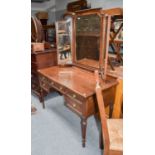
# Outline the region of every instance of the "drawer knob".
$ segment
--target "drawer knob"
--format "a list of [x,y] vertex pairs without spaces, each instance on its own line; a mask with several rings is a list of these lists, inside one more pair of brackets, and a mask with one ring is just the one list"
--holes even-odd
[[60,87],[60,90],[62,90],[62,87]]
[[73,107],[76,107],[76,104],[73,104]]
[[76,98],[76,95],[75,94],[71,95],[74,97],[72,98]]
[[54,85],[54,82],[51,82],[51,85]]

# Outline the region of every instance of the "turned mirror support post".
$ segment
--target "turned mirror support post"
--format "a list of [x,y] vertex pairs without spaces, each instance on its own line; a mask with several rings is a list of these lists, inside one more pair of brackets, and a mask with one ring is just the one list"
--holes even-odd
[[107,20],[107,24],[106,28],[107,26],[107,31],[105,39],[105,57],[104,70],[104,80],[106,80],[107,73],[108,61],[108,54],[109,42],[110,36],[109,38],[110,33],[108,32],[110,32],[110,28],[111,18],[110,16],[106,16]]
[[[111,16],[107,15],[105,16],[103,16],[102,19],[102,24],[106,24],[106,27],[105,25],[102,31],[103,31],[103,36],[102,34],[103,38],[102,36],[101,41],[102,43],[99,45],[101,45],[100,50],[101,48],[101,54],[103,49],[104,50],[103,55],[101,57],[102,60],[105,60],[103,61],[101,61],[101,66],[100,70],[101,72],[101,76],[103,80],[106,80],[107,73],[108,61],[108,56],[109,42],[110,36],[109,38],[110,34],[111,18]],[[104,69],[104,74],[103,72],[102,65]],[[104,32],[106,31],[107,33]],[[103,43],[103,45],[101,44]],[[105,22],[106,21],[108,22]]]

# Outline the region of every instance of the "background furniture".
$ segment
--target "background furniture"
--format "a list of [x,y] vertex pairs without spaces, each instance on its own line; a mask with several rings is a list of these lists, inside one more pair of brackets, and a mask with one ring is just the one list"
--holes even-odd
[[37,19],[41,22],[43,28],[44,38],[45,41],[48,41],[48,33],[47,29],[44,29],[44,26],[46,26],[48,21],[48,12],[44,11],[39,11],[41,12],[37,12],[36,15]]
[[100,85],[99,75],[98,71],[95,71],[96,87],[96,93],[98,106],[100,115],[102,130],[101,139],[104,141],[100,141],[104,143],[99,146],[104,145],[103,155],[123,155],[123,120],[121,119],[106,119],[105,105],[104,98],[104,92],[102,91],[102,87]]
[[76,1],[68,3],[67,7],[67,11],[70,12],[74,12],[79,10],[90,9],[90,6],[88,6],[87,1],[88,0],[79,0],[77,1]]
[[46,25],[43,25],[44,34],[45,38],[45,41],[50,43],[52,46],[52,47],[56,47],[56,34],[55,30],[56,32],[55,28],[55,24],[50,24]]
[[44,35],[41,22],[40,23],[40,19],[39,21],[35,16],[32,16],[31,19],[31,42],[39,42],[40,43],[44,41]]
[[[51,49],[46,49],[43,51],[42,51],[35,53],[31,53],[31,84],[32,92],[34,92],[39,98],[41,102],[42,100],[41,91],[39,83],[39,79],[37,70],[40,69],[42,69],[48,67],[57,65],[57,53],[55,48]],[[45,91],[43,97],[46,94]]]
[[[37,15],[39,19],[37,19],[36,17],[31,17],[31,41],[32,39],[31,45],[32,49],[31,50],[31,86],[32,92],[33,92],[39,97],[40,101],[44,100],[41,98],[47,94],[47,92],[41,92],[40,86],[39,83],[39,79],[37,70],[40,69],[48,67],[57,65],[57,53],[56,48],[51,48],[51,47],[50,43],[46,42],[45,41],[43,29],[40,19],[47,19],[48,17],[46,12],[39,12]],[[38,47],[39,48],[34,48],[34,47]]]
[[44,11],[41,11],[36,13],[36,17],[40,20],[42,25],[47,25],[48,17],[48,12]]
[[52,43],[52,47],[56,47],[56,39],[55,28],[55,24],[48,24],[48,12],[44,11],[41,11],[36,13],[36,17],[38,18],[42,25],[44,35],[44,39],[45,41],[50,43],[51,45]]

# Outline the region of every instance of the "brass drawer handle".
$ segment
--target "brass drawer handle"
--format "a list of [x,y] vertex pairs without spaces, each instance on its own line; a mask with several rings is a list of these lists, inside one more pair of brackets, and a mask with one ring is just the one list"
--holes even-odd
[[44,79],[43,82],[48,82],[47,79]]
[[51,82],[51,85],[54,85],[54,82]]
[[45,80],[45,77],[40,78],[43,80]]
[[74,109],[76,106],[76,104],[73,104]]
[[74,94],[71,96],[74,98],[76,98],[76,95]]

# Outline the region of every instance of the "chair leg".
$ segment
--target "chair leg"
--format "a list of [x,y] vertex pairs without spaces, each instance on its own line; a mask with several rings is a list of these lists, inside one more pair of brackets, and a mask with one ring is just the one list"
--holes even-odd
[[113,108],[113,103],[110,103],[109,108],[109,118],[112,118]]
[[103,138],[102,133],[102,131],[100,131],[99,143],[100,147],[99,145],[100,149],[104,150],[103,149],[103,141],[102,136]]

